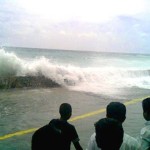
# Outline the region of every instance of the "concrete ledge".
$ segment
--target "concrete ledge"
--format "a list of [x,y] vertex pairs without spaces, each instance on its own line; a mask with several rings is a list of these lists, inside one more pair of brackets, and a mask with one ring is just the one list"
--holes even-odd
[[19,88],[30,87],[34,88],[41,87],[57,87],[61,86],[59,84],[55,82],[50,79],[47,78],[43,76],[12,76],[10,77],[0,77],[0,89],[4,89]]

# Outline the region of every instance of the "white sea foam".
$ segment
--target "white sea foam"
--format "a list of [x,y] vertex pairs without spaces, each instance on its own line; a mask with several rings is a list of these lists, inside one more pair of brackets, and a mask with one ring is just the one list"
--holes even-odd
[[0,76],[35,76],[44,76],[52,80],[61,85],[73,90],[83,91],[96,93],[115,92],[118,88],[131,87],[136,87],[150,89],[150,71],[146,69],[126,68],[115,67],[110,66],[98,67],[82,67],[76,66],[69,64],[62,64],[52,61],[48,58],[44,57],[44,56],[32,59],[32,61],[28,61],[24,59],[19,58],[15,53],[9,53],[2,49],[0,51]]

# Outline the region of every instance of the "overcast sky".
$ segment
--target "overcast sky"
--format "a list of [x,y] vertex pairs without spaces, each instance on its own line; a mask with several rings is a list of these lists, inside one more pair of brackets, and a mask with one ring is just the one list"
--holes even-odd
[[121,52],[129,52],[146,53],[150,53],[150,0],[0,0],[0,46],[14,46],[42,48],[57,49],[80,50],[100,51]]

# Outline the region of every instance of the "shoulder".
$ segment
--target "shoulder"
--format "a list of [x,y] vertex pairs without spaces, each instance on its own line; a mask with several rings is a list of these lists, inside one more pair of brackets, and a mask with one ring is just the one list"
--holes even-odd
[[123,140],[126,141],[131,142],[137,144],[138,143],[137,139],[125,133],[124,136]]
[[48,125],[45,125],[41,127],[36,130],[33,135],[39,134],[42,133],[48,129]]
[[60,131],[52,125],[50,124],[46,124],[48,125],[43,125],[45,126],[41,127],[35,131],[33,135],[34,137],[37,136],[42,136],[40,137],[48,135],[53,135],[60,134]]
[[142,128],[140,134],[142,135],[146,133],[150,133],[150,124],[149,126],[148,122],[145,123],[146,126]]
[[64,123],[68,129],[70,129],[75,130],[75,126],[74,125],[69,123],[70,122],[64,122]]
[[48,146],[48,149],[51,149],[51,147],[55,147],[53,146],[58,147],[57,150],[61,144],[61,135],[59,131],[54,127],[49,124],[46,125],[36,130],[32,137],[32,149],[47,149]]
[[150,142],[150,126],[146,126],[142,128],[140,134],[141,138],[145,139]]
[[96,133],[94,132],[91,136],[89,142],[89,143],[94,144],[96,143],[96,137],[95,139]]
[[101,150],[97,147],[96,138],[95,140],[96,133],[94,132],[91,136],[89,141],[87,145],[87,149],[85,150]]
[[139,144],[137,140],[138,139],[136,139],[133,137],[125,133],[124,132],[123,142],[121,146],[121,149],[132,149],[130,148],[135,149],[139,148],[140,145]]
[[95,140],[96,133],[95,132],[91,135],[90,140],[94,141],[92,140]]
[[51,124],[59,124],[60,120],[58,119],[53,119],[48,123]]
[[48,125],[44,125],[46,126],[41,127],[34,132],[32,136],[32,143],[39,143],[39,141],[42,142],[44,138],[45,139],[47,137],[48,129]]

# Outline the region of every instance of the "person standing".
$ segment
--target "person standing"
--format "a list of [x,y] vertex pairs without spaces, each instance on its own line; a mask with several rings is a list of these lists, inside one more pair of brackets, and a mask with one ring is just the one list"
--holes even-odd
[[[52,149],[59,150],[70,150],[71,146],[71,144],[72,142],[76,150],[83,150],[83,149],[80,144],[79,141],[80,140],[77,132],[74,125],[70,124],[68,121],[72,115],[72,108],[70,104],[66,103],[62,103],[59,108],[60,118],[58,119],[52,119],[49,123],[49,124],[43,127],[42,127],[33,134],[32,139],[32,150],[48,150]],[[49,132],[46,131],[50,130],[49,131]],[[54,140],[53,138],[54,136]],[[55,133],[57,134],[54,134]]]
[[114,119],[110,118],[104,118],[100,119],[100,120],[96,122],[95,126],[95,130],[96,136],[95,135],[97,146],[102,150],[119,150],[123,141],[123,137],[124,131],[121,123],[118,121]]
[[142,101],[143,116],[146,121],[145,125],[146,126],[142,128],[140,132],[140,136],[139,139],[138,139],[141,145],[141,150],[150,150],[150,97],[147,98]]
[[[122,125],[126,118],[126,107],[123,103],[119,102],[111,102],[107,105],[106,110],[106,116],[107,118],[111,118],[115,119],[121,123]],[[120,150],[141,150],[140,147],[140,145],[136,139],[125,133],[124,132],[123,142],[120,148]],[[88,143],[87,150],[100,150],[99,146],[98,148],[97,145],[95,138],[95,135],[97,134],[93,133],[90,138],[89,142]]]

